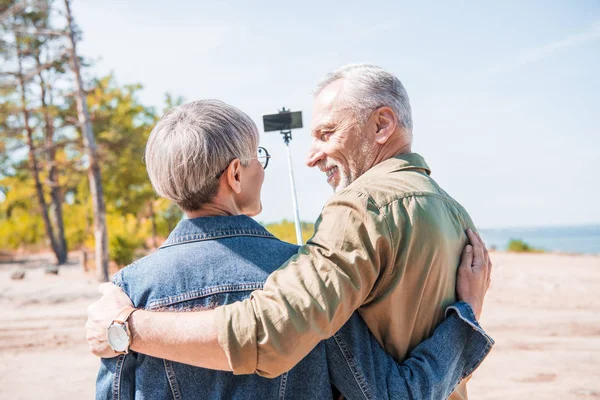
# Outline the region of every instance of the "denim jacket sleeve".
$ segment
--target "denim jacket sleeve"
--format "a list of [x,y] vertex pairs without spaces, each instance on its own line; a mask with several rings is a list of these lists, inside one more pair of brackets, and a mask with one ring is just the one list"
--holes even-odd
[[433,336],[419,344],[402,363],[397,363],[390,355],[386,353],[370,333],[367,326],[357,313],[353,314],[349,321],[331,338],[326,341],[330,377],[332,382],[347,399],[430,399],[434,400],[447,399],[459,383],[476,369],[487,355],[494,343],[493,339],[486,334],[477,322],[470,305],[459,301],[446,309],[446,318],[436,329]]

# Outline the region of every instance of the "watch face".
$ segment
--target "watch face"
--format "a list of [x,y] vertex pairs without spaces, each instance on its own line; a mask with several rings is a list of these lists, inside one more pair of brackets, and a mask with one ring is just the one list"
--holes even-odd
[[108,341],[110,346],[117,352],[124,352],[128,348],[129,342],[129,337],[124,325],[113,323],[108,330]]

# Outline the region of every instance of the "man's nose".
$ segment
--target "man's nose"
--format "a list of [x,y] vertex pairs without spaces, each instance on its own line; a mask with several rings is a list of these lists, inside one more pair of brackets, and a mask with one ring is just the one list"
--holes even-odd
[[324,158],[325,154],[314,146],[313,144],[309,150],[308,155],[306,161],[306,165],[311,168],[316,166],[318,162],[322,160]]

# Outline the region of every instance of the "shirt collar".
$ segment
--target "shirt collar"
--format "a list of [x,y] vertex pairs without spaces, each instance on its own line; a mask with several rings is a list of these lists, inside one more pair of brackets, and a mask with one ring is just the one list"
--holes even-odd
[[431,170],[430,168],[422,156],[416,153],[408,153],[395,156],[381,162],[370,169],[357,179],[356,182],[366,179],[370,179],[378,175],[394,172],[408,170],[419,170],[424,172],[428,175],[431,175]]
[[245,215],[240,215],[236,216],[223,216],[203,217],[181,220],[160,248],[191,242],[205,240],[211,240],[229,237],[242,236],[256,236],[268,238],[275,238],[265,228],[251,218]]

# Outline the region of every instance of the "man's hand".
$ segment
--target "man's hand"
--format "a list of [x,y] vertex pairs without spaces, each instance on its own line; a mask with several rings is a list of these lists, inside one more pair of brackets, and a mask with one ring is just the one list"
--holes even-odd
[[86,339],[90,347],[91,352],[95,355],[104,358],[111,358],[117,356],[110,346],[107,339],[107,334],[109,326],[120,311],[127,307],[133,307],[133,304],[127,295],[118,287],[111,283],[104,283],[99,286],[99,290],[102,296],[99,300],[89,306],[87,310],[88,318],[86,325]]
[[471,306],[478,321],[481,315],[485,295],[490,285],[491,281],[492,264],[487,250],[479,235],[469,229],[467,233],[470,243],[463,251],[461,263],[458,269],[457,284],[457,292],[458,300],[466,302]]

